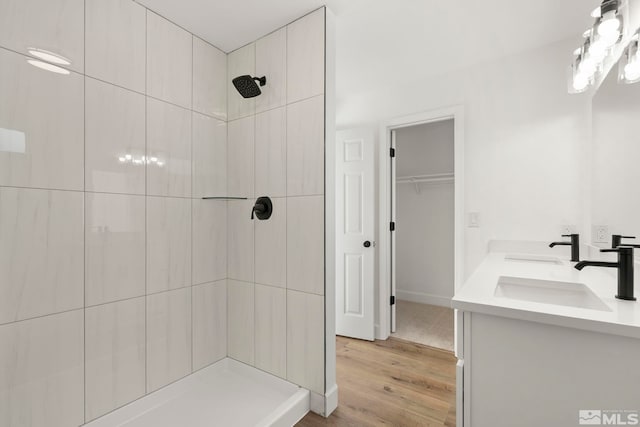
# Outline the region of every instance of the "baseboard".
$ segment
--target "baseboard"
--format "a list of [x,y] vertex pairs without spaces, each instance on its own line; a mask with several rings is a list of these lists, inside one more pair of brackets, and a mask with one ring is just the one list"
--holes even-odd
[[451,298],[442,296],[419,292],[399,290],[399,288],[396,292],[396,299],[419,303],[426,304],[441,306],[446,307],[451,307]]
[[320,415],[326,417],[330,416],[333,411],[337,408],[338,404],[338,388],[337,384],[332,387],[323,395],[317,393],[311,392],[310,401],[310,409],[311,411]]

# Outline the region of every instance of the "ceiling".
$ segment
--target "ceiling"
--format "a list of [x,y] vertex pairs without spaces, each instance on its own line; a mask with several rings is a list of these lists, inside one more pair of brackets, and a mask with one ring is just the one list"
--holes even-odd
[[469,66],[573,37],[579,42],[579,36],[592,22],[589,12],[600,3],[596,0],[333,0],[136,0],[222,49],[229,52],[250,42],[325,4],[336,14],[337,34],[337,96],[343,99],[353,94],[393,87],[398,84],[415,82]]

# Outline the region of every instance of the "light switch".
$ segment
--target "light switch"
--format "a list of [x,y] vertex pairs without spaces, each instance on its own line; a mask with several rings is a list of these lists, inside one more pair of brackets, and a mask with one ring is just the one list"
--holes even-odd
[[479,213],[477,212],[470,212],[468,215],[468,227],[473,228],[477,228],[480,226],[479,223]]

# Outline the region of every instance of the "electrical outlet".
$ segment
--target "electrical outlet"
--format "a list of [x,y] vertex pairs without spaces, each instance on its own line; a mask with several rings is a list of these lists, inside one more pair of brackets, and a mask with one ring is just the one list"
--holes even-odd
[[609,230],[608,226],[604,225],[595,225],[594,224],[592,233],[593,237],[592,236],[593,243],[608,243],[609,241]]
[[575,234],[577,231],[577,227],[574,225],[562,225],[561,227],[560,234],[562,235],[566,235]]

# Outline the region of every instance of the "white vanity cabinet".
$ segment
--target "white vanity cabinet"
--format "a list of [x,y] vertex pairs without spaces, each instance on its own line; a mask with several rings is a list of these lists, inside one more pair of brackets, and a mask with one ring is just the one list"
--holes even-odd
[[462,349],[456,349],[459,360],[458,371],[463,377],[458,379],[458,384],[463,383],[462,390],[458,389],[458,426],[471,427],[556,427],[578,426],[580,410],[605,411],[606,417],[615,417],[617,425],[633,425],[634,416],[640,409],[640,339],[549,324],[526,320],[527,312],[522,312],[522,319],[517,319],[459,310],[455,320],[464,319],[462,328],[458,328],[457,345],[462,342]]

